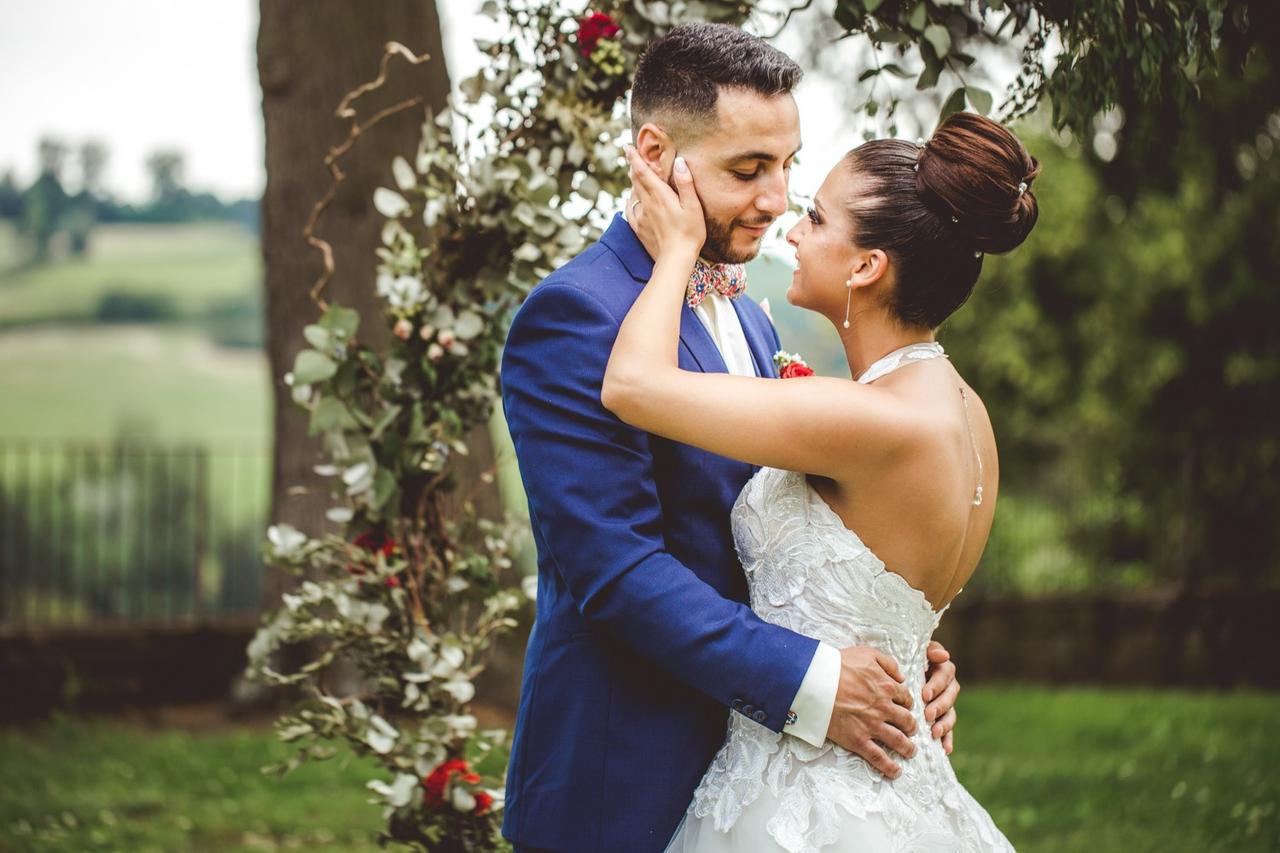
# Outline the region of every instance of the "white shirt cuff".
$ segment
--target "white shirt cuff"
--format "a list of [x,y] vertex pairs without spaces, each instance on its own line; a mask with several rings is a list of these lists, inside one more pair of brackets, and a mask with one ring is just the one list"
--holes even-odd
[[818,647],[792,704],[791,711],[784,726],[783,732],[797,737],[816,747],[822,746],[825,741],[834,707],[839,684],[842,664],[839,650],[825,643],[819,643]]

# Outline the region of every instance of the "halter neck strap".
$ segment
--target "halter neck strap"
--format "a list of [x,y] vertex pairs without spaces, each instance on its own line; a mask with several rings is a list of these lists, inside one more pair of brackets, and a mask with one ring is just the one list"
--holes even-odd
[[942,346],[936,342],[926,342],[907,345],[891,352],[874,362],[855,380],[860,384],[868,384],[892,372],[905,364],[942,357],[947,357]]

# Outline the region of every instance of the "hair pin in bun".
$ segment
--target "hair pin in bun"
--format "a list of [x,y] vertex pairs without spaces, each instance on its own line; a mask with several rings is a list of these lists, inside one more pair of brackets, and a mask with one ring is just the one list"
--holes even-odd
[[1017,196],[1020,198],[1027,191],[1029,184],[1025,181],[1019,182]]

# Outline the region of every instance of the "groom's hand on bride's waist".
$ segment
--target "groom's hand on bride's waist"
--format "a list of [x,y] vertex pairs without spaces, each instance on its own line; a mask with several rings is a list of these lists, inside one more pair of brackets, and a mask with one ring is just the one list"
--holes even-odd
[[936,739],[941,739],[946,754],[951,755],[953,748],[953,733],[956,722],[955,700],[960,690],[955,664],[951,662],[949,653],[938,641],[930,641],[927,652],[928,668],[922,697],[926,703],[924,713],[926,721],[931,725],[931,734]]
[[896,778],[901,772],[900,766],[888,756],[887,747],[905,758],[911,758],[917,750],[909,738],[916,731],[916,722],[910,711],[914,701],[895,660],[878,650],[863,646],[842,648],[840,681],[827,735],[830,740],[861,757],[889,778]]

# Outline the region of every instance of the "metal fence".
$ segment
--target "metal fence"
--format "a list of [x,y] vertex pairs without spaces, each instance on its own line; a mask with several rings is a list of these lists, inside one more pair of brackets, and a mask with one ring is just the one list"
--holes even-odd
[[205,444],[120,441],[109,443],[0,440],[0,628],[77,626],[119,622],[187,622],[253,614],[260,609],[262,568],[261,547],[269,503],[270,452],[260,445],[224,443]]

